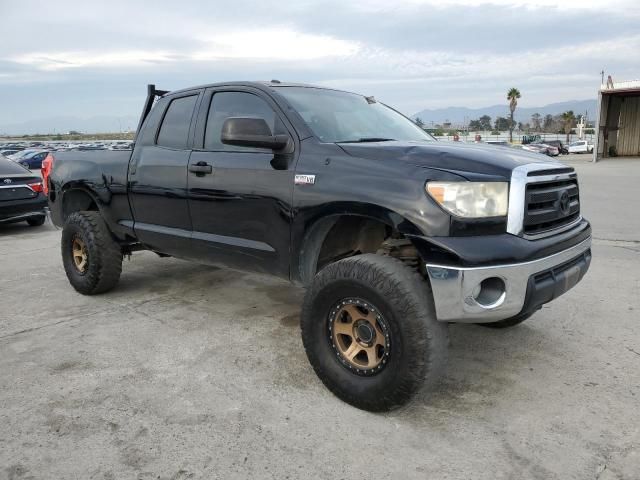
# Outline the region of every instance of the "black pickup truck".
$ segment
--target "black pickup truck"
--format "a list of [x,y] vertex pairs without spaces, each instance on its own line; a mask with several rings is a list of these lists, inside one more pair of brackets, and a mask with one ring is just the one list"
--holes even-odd
[[374,411],[387,410],[407,402],[424,383],[436,380],[446,363],[449,322],[464,322],[506,328],[522,322],[547,303],[573,287],[585,274],[591,261],[591,227],[581,214],[578,181],[573,168],[524,152],[496,147],[438,142],[409,119],[371,97],[335,90],[275,81],[222,83],[169,92],[150,87],[132,152],[56,152],[44,169],[52,220],[63,228],[61,252],[68,280],[78,292],[89,295],[105,292],[117,285],[123,256],[140,249],[219,266],[271,274],[307,288],[301,318],[303,343],[312,366],[325,385],[340,398],[357,407]]

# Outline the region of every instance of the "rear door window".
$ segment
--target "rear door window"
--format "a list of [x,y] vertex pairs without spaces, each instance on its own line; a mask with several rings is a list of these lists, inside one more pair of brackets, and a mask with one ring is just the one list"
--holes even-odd
[[198,95],[183,97],[172,100],[166,112],[159,131],[157,139],[157,145],[176,149],[186,149],[188,145],[188,135],[192,117]]

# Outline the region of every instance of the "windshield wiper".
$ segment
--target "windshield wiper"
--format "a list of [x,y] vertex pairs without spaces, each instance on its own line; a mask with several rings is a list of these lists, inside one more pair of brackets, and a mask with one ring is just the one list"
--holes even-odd
[[355,140],[349,140],[337,142],[335,143],[356,143],[375,142],[394,141],[396,140],[391,138],[375,137],[366,137]]

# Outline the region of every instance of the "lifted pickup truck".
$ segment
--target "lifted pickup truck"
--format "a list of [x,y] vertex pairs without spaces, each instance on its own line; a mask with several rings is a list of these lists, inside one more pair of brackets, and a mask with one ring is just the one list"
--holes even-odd
[[581,215],[578,182],[574,169],[533,154],[496,147],[438,142],[404,116],[371,97],[329,89],[276,82],[223,83],[167,92],[150,87],[132,152],[57,152],[45,162],[45,178],[53,222],[63,227],[61,251],[65,270],[71,284],[80,294],[99,294],[115,287],[120,275],[123,255],[142,249],[213,265],[272,274],[307,287],[300,321],[305,350],[317,375],[335,395],[354,406],[373,411],[389,410],[408,401],[424,383],[435,382],[446,363],[449,322],[477,323],[493,327],[510,327],[525,320],[541,307],[573,287],[587,271],[591,258],[591,227]]

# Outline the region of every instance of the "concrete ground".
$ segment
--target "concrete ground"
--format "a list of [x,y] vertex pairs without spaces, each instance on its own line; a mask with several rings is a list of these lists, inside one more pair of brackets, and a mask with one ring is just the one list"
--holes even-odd
[[583,282],[519,327],[500,331],[469,325],[452,325],[449,369],[439,389],[421,394],[410,406],[389,414],[368,414],[341,402],[323,387],[308,364],[300,340],[298,321],[302,292],[270,278],[213,269],[140,252],[124,265],[121,282],[115,291],[95,298],[78,295],[68,284],[61,265],[59,250],[60,232],[47,225],[35,229],[22,224],[0,227],[0,479],[191,479],[292,478],[547,479],[640,479],[640,161],[612,160],[590,165],[585,157],[564,158],[580,172],[584,214],[594,222],[593,264]]

